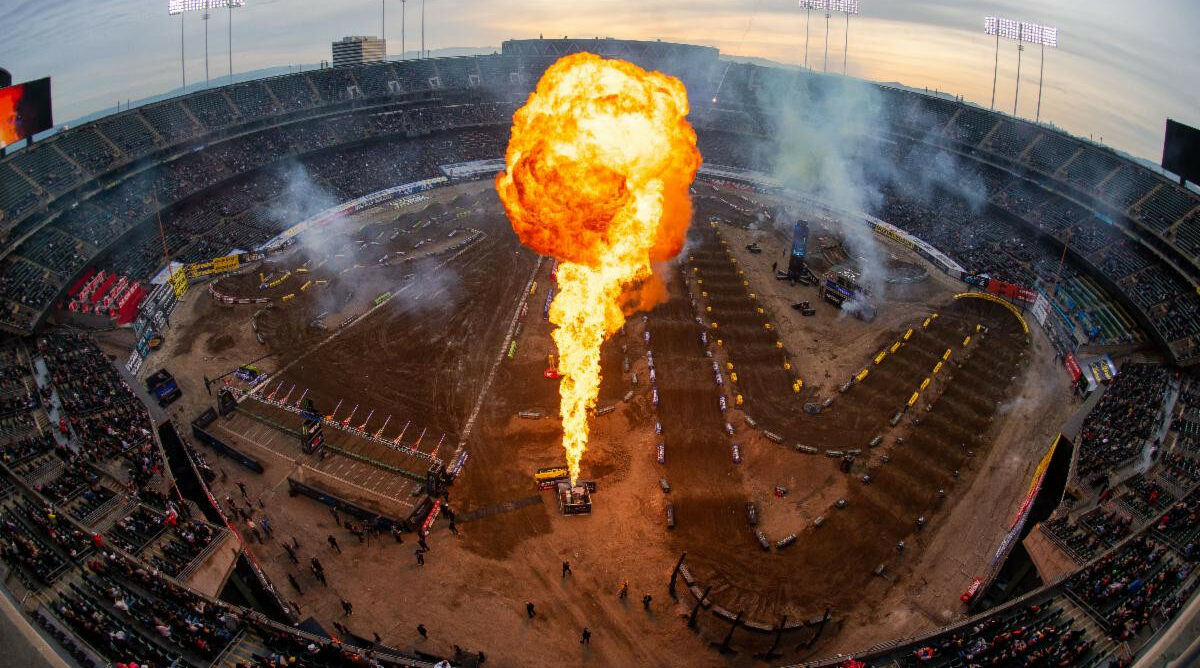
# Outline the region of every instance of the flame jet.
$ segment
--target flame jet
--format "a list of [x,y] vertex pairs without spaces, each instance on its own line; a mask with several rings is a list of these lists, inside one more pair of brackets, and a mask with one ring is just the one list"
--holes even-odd
[[595,407],[600,381],[600,345],[620,327],[628,314],[651,307],[666,297],[666,289],[652,267],[679,254],[692,216],[689,188],[701,163],[694,131],[685,118],[690,110],[683,82],[659,72],[648,72],[629,62],[580,53],[566,56],[548,68],[524,106],[515,113],[506,156],[506,170],[497,176],[496,186],[511,223],[521,242],[536,252],[559,259],[558,288],[550,312],[559,359],[563,443],[572,484],[577,480],[589,432],[588,411]]

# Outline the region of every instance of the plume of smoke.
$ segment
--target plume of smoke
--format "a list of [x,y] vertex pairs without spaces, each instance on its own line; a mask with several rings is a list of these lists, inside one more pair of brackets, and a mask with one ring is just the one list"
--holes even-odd
[[[338,204],[338,198],[325,186],[314,179],[303,164],[296,160],[291,160],[278,171],[276,175],[281,181],[281,188],[277,197],[273,198],[266,215],[281,229],[298,223]],[[321,229],[311,229],[298,236],[298,243],[309,251],[310,256],[319,257],[325,253],[328,247],[328,235]]]
[[338,199],[323,185],[313,179],[304,165],[296,160],[292,160],[282,167],[276,175],[282,180],[282,189],[278,197],[273,199],[268,214],[275,222],[285,225],[293,224],[338,204]]
[[[940,189],[965,199],[976,213],[987,203],[987,189],[979,173],[949,151],[927,145],[943,130],[946,120],[916,111],[892,109],[884,92],[877,85],[856,80],[802,73],[759,77],[758,104],[774,134],[773,174],[786,186],[810,194],[843,210],[868,213],[879,210],[885,187],[893,188],[903,196],[922,202],[932,201]],[[870,229],[856,221],[837,220],[838,229],[850,254],[859,261],[863,284],[879,299],[887,281],[887,253]],[[898,140],[887,131],[900,122],[917,141]],[[777,216],[775,224],[789,229],[794,220],[791,216]]]
[[[784,77],[785,84],[760,90],[760,106],[766,109],[775,132],[777,151],[774,162],[775,176],[787,186],[808,193],[841,209],[854,212],[866,212],[875,208],[881,198],[878,187],[882,176],[873,157],[879,154],[878,141],[874,138],[884,117],[881,98],[876,88],[852,80],[828,79],[822,81],[823,86],[793,85]],[[839,220],[839,231],[849,252],[859,260],[862,281],[874,294],[881,295],[886,281],[886,256],[869,228],[859,223]],[[779,220],[777,224],[788,226],[792,220]]]

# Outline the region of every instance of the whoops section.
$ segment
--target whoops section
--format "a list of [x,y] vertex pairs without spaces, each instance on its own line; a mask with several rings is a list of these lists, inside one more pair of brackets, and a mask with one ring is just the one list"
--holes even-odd
[[705,328],[705,343],[726,373],[728,380],[729,401],[739,408],[755,409],[755,397],[786,397],[798,409],[804,383],[793,368],[791,355],[783,343],[773,321],[713,222],[697,231],[701,242],[689,256],[686,264],[690,295],[694,302],[698,323]]

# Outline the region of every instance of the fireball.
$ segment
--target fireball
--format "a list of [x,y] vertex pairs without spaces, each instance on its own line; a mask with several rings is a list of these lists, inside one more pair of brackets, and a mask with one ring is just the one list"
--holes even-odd
[[524,106],[515,113],[506,158],[506,171],[497,175],[496,186],[515,233],[528,248],[560,260],[557,275],[559,288],[549,312],[559,359],[563,443],[572,484],[577,480],[589,433],[588,412],[595,407],[600,381],[600,345],[621,327],[629,313],[651,307],[667,295],[653,268],[680,252],[691,216],[689,187],[701,162],[694,131],[685,119],[689,110],[685,86],[678,79],[622,61],[580,52],[561,59],[547,70]]

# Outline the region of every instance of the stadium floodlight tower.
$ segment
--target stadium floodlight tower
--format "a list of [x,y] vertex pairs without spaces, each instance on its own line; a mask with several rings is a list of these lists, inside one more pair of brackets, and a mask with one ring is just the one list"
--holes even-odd
[[843,13],[846,17],[846,26],[843,59],[843,75],[846,74],[848,47],[849,23],[851,14],[859,14],[859,0],[799,0],[799,7],[806,10],[806,31],[804,65],[807,69],[808,63],[809,25],[811,18],[811,11],[815,9],[824,11],[826,24],[824,60],[823,71],[827,71],[829,38],[829,22],[833,13]]
[[1040,121],[1040,106],[1043,88],[1045,47],[1049,46],[1055,48],[1058,44],[1058,28],[1027,22],[988,16],[985,20],[985,34],[996,36],[996,45],[991,108],[995,109],[995,96],[998,72],[999,41],[1001,37],[1018,41],[1018,56],[1013,116],[1017,115],[1020,79],[1021,58],[1026,42],[1040,46],[1040,65],[1038,98],[1035,122]]
[[232,8],[237,7],[245,7],[245,0],[168,0],[168,15],[181,15],[181,74],[184,87],[186,84],[186,77],[184,55],[184,14],[193,11],[203,11],[202,18],[205,22],[205,61],[206,87],[209,82],[208,31],[208,21],[211,15],[209,9],[229,8],[229,73],[231,83],[233,74],[232,57]]

